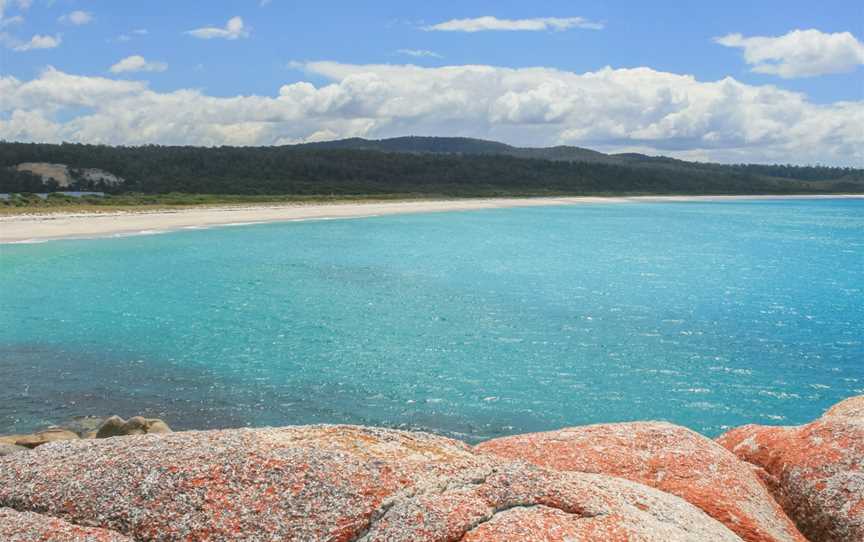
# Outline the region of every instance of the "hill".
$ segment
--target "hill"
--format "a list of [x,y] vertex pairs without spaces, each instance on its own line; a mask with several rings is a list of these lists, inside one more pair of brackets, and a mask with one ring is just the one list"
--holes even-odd
[[412,195],[453,197],[618,194],[760,194],[864,192],[864,170],[851,168],[708,164],[634,154],[609,155],[579,147],[519,148],[496,142],[464,138],[403,137],[380,140],[355,139],[284,146],[250,147],[192,147],[164,146],[116,147],[101,145],[0,142],[0,192],[33,192],[57,190],[56,182],[14,169],[21,163],[45,163],[65,166],[71,171],[100,170],[124,181],[110,184],[97,176],[78,176],[70,188],[80,190],[99,190],[114,194],[134,192],[149,194],[178,193],[256,195]]
[[609,155],[589,149],[572,146],[559,146],[544,148],[535,148],[515,147],[503,143],[472,138],[454,137],[438,137],[407,136],[378,140],[355,138],[332,141],[301,144],[295,147],[311,149],[373,150],[383,152],[477,155],[499,155],[530,159],[539,159],[560,161],[613,162],[623,161]]

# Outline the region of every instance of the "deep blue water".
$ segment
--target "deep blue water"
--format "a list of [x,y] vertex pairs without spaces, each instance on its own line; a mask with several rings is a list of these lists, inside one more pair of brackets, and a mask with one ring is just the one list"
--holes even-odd
[[146,414],[165,418],[175,429],[341,422],[427,429],[471,440],[571,425],[641,419],[666,419],[714,436],[728,426],[749,423],[789,424],[806,422],[843,397],[864,393],[864,201],[822,200],[773,202],[602,204],[267,224],[110,239],[72,240],[0,247],[0,433],[24,431],[82,414]]

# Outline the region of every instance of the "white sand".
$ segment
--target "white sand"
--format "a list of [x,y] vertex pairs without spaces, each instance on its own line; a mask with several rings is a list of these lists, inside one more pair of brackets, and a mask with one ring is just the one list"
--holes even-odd
[[33,242],[65,238],[84,238],[157,233],[187,228],[196,228],[225,225],[300,220],[361,217],[396,214],[475,210],[481,209],[599,203],[748,200],[754,199],[849,198],[864,199],[864,195],[831,196],[657,196],[628,198],[602,197],[511,198],[353,203],[301,204],[208,207],[152,211],[137,211],[102,213],[57,213],[5,216],[0,218],[0,243]]

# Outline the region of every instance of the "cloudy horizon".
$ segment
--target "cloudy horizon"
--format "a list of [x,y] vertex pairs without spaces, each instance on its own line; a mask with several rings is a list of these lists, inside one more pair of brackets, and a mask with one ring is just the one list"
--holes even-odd
[[[70,2],[74,7],[21,0],[0,0],[0,139],[14,141],[99,143],[103,144],[274,145],[355,137],[380,138],[409,135],[476,137],[521,146],[575,145],[610,152],[642,152],[703,161],[847,165],[864,166],[864,100],[861,95],[864,44],[848,30],[820,30],[801,14],[799,24],[782,32],[717,32],[707,26],[693,42],[711,65],[690,58],[684,48],[682,66],[692,61],[692,69],[649,65],[628,47],[608,45],[609,35],[622,22],[605,13],[515,17],[493,14],[398,20],[380,18],[375,23],[398,34],[399,44],[377,44],[377,55],[322,43],[301,48],[268,33],[281,2],[251,3],[242,14],[214,8],[214,14],[191,12],[180,18],[177,29],[154,28],[146,13],[117,13],[105,2]],[[267,65],[243,54],[246,49],[263,50],[282,40],[287,42],[281,62],[275,54]],[[466,49],[467,44],[506,46],[522,56],[509,65],[496,48],[484,54]],[[593,48],[584,70],[568,61],[561,49],[586,50]],[[81,57],[98,35],[105,47],[91,59]],[[257,67],[262,76],[238,80],[238,74]],[[96,32],[101,23],[111,27]]]

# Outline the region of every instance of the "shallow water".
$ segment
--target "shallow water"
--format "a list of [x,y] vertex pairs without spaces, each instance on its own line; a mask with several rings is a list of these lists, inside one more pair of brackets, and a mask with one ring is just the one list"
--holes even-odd
[[426,429],[474,441],[505,434],[589,423],[644,419],[667,419],[710,435],[742,423],[794,424],[810,420],[835,401],[864,391],[864,202],[843,200],[599,204],[265,224],[132,237],[10,245],[0,247],[0,433],[20,432],[83,414],[155,415],[180,428],[343,422]]

